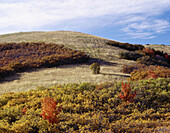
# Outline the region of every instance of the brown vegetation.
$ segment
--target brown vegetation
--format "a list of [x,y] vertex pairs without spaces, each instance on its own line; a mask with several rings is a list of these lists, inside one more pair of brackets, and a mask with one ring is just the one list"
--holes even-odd
[[67,64],[80,63],[84,62],[88,60],[88,56],[85,53],[74,50],[69,49],[55,44],[49,43],[51,44],[39,43],[6,43],[4,44],[0,44],[0,77],[1,79],[5,77],[16,73],[17,72],[25,71],[30,69],[33,68],[52,67]]

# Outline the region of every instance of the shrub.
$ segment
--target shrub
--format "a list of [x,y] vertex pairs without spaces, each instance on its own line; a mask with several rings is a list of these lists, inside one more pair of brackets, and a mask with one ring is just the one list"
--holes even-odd
[[148,47],[149,48],[143,48],[143,53],[144,51],[145,55],[154,56],[155,54],[155,50]]
[[[170,99],[169,90],[169,88],[170,78],[155,78],[157,79],[150,78],[150,79],[138,81],[138,82],[135,81],[136,90],[138,90],[138,94],[135,100],[136,100],[136,104],[138,101],[137,107],[138,107],[140,111],[145,111],[143,110],[149,111],[145,109],[152,109],[152,115],[149,115],[150,118],[154,119],[153,114],[157,112],[165,114],[167,112],[169,112],[169,108],[168,99]],[[164,107],[163,104],[166,104]]]
[[0,133],[17,133],[13,130],[10,130],[0,127]]
[[94,90],[95,86],[93,84],[89,83],[81,83],[78,88],[79,88],[79,91],[83,92],[85,90],[89,90],[87,91],[91,90]]
[[[33,133],[45,133],[68,132],[110,132],[154,132],[161,125],[168,129],[169,115],[169,104],[168,100],[170,99],[169,88],[170,78],[158,78],[154,79],[150,78],[150,79],[138,81],[134,81],[130,83],[131,92],[135,92],[135,89],[137,94],[135,97],[135,105],[133,102],[122,108],[121,101],[118,95],[121,90],[121,86],[122,82],[106,83],[99,84],[100,89],[95,89],[96,84],[87,85],[75,84],[71,84],[52,86],[48,88],[44,89],[40,88],[35,90],[30,90],[25,92],[11,93],[7,93],[0,96],[0,132],[4,132]],[[58,123],[49,123],[48,119],[43,119],[40,114],[42,114],[41,101],[40,100],[50,96],[54,97],[49,99],[53,101],[46,106],[49,107],[54,100],[58,106],[53,106],[53,110],[56,107],[56,111],[62,104],[62,110],[56,117],[61,121]],[[122,90],[124,86],[124,88],[128,88],[128,83],[122,85]],[[26,110],[25,116],[22,111],[25,106],[27,111]],[[86,87],[82,87],[84,91],[80,90],[80,85]]]
[[156,50],[155,52],[155,56],[156,55],[164,56],[164,52],[162,51]]
[[[136,96],[136,90],[134,94],[131,93],[131,90],[130,83],[126,83],[124,84],[122,80],[122,91],[119,95],[119,96],[123,101],[127,103],[128,102],[132,102],[133,101],[135,96]],[[122,95],[122,93],[123,93],[123,94]]]
[[170,67],[170,66],[165,58],[159,58],[147,56],[143,56],[143,57],[137,59],[137,63],[139,63],[144,64],[149,66],[150,65],[157,65],[161,66]]
[[133,60],[137,61],[136,60],[144,55],[141,54],[136,52],[120,52],[119,54],[119,58],[124,59]]
[[27,110],[25,106],[22,110],[22,113],[25,114]]
[[124,43],[113,41],[109,41],[105,43],[108,45],[115,46],[120,48],[132,51],[139,50],[141,50],[145,47],[143,45],[135,44]]
[[77,50],[72,50],[68,48],[63,48],[65,47],[56,44],[50,43],[47,44],[43,43],[35,43],[31,42],[27,43],[21,42],[23,43],[10,43],[0,44],[0,78],[3,78],[16,73],[17,72],[21,72],[30,69],[34,68],[51,67],[55,67],[60,65],[69,64],[82,63],[87,61],[89,57],[83,52],[75,51]]
[[100,70],[100,66],[99,63],[93,63],[92,65],[91,63],[90,69],[91,69],[93,74],[99,74]]
[[57,105],[56,101],[55,101],[51,98],[49,97],[44,98],[41,102],[42,108],[42,110],[43,110],[41,115],[43,118],[48,120],[50,124],[51,123],[58,123],[59,121],[58,114],[59,114],[61,110],[61,105],[57,110]]
[[101,83],[97,85],[96,84],[95,89],[99,90],[103,89],[103,84]]
[[169,56],[166,52],[165,55],[164,55],[166,60],[167,60],[170,65],[170,54]]
[[154,71],[149,70],[148,72],[148,76],[146,77],[147,79],[152,78],[156,79],[158,76]]
[[168,61],[169,57],[167,53],[166,52],[165,57]]
[[154,66],[150,65],[152,66],[147,67],[149,66],[144,67],[144,68],[142,67],[136,70],[134,70],[130,75],[132,76],[128,79],[132,81],[146,79],[153,77],[151,78],[159,78],[157,77],[165,78],[169,78],[170,76],[170,69],[165,67],[160,66],[156,67],[158,66]]
[[5,68],[1,69],[0,67],[0,80],[3,79],[8,76],[15,74],[16,72],[11,68],[3,69]]
[[10,68],[16,71],[17,72],[18,71],[22,71],[23,69],[23,65],[19,62],[12,62],[9,64],[9,68]]
[[142,68],[147,66],[143,64],[138,64],[138,63],[134,65],[124,65],[122,68],[121,72],[130,74],[132,72],[137,69]]
[[159,56],[159,58],[164,59],[164,57],[167,61],[168,62],[170,63],[170,58],[169,60],[170,56],[166,53],[165,53],[162,51],[156,50],[152,48],[148,48],[150,47],[147,48],[143,48],[143,50],[141,52],[146,55],[153,56]]

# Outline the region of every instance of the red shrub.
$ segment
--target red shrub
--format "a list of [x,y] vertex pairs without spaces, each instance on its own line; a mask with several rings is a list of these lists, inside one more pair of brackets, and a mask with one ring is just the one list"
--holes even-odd
[[[156,74],[154,71],[149,70],[148,73],[150,75],[147,76],[148,80],[150,78],[154,78],[155,79],[159,76],[157,75]],[[159,67],[160,66],[156,67],[159,68]]]
[[[120,98],[127,103],[128,102],[132,102],[133,101],[135,96],[136,96],[136,90],[134,94],[131,93],[131,90],[130,83],[125,83],[125,85],[122,81],[122,91],[119,95]],[[122,95],[122,93],[123,93],[123,94]]]
[[170,76],[170,69],[166,67],[160,66],[156,67],[158,66],[154,66],[150,65],[151,66],[147,66],[143,68],[142,67],[136,70],[134,70],[130,75],[132,76],[127,80],[133,81],[146,79],[151,78],[159,78],[157,77],[165,78],[169,78]]
[[168,60],[169,57],[168,54],[165,54],[165,58]]
[[153,56],[155,54],[155,50],[150,48],[143,48],[143,50],[147,56],[148,55]]
[[43,111],[41,115],[43,118],[48,120],[50,124],[51,123],[58,123],[59,121],[59,119],[57,115],[59,114],[61,110],[61,105],[57,110],[57,105],[56,101],[55,101],[51,98],[49,97],[47,97],[42,100],[41,101],[42,111]]
[[23,114],[25,114],[27,110],[25,106],[22,111]]

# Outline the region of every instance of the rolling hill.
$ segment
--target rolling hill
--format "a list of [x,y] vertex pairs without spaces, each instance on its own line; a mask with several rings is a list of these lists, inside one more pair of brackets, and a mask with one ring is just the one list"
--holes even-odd
[[[0,45],[0,123],[0,133],[27,133],[25,132],[33,133],[80,132],[120,132],[135,133],[146,132],[166,132],[170,131],[170,125],[169,121],[170,115],[170,106],[169,102],[170,96],[170,74],[169,57],[170,47],[162,45],[147,45],[144,47],[150,47],[161,51],[156,51],[149,48],[145,48],[141,45],[134,45],[127,43],[118,42],[99,37],[77,32],[60,31],[54,32],[26,32],[2,35],[0,37],[1,44]],[[91,74],[90,65],[95,62],[100,63],[100,74]],[[3,78],[13,73],[13,76]],[[121,73],[122,66],[125,73]],[[145,64],[139,64],[138,60]],[[130,77],[127,82],[127,77]],[[131,58],[133,60],[126,60]],[[152,63],[156,64],[154,67]],[[131,72],[131,74],[124,74]]]
[[[41,42],[61,44],[69,48],[79,50],[84,52],[92,58],[85,64],[75,65],[64,65],[57,68],[47,68],[39,69],[35,71],[27,71],[22,73],[18,73],[17,75],[6,78],[3,82],[0,83],[0,94],[10,91],[23,91],[34,88],[37,86],[50,86],[54,84],[76,83],[85,82],[101,83],[102,82],[111,82],[115,80],[125,80],[130,75],[120,72],[121,68],[124,64],[134,64],[136,61],[132,61],[118,58],[118,54],[122,51],[127,51],[120,48],[107,45],[105,44],[110,40],[100,37],[91,35],[78,32],[68,31],[54,31],[52,32],[23,32],[10,34],[0,35],[0,43],[15,42]],[[93,75],[89,67],[92,62],[99,62],[101,65],[101,74],[97,75]],[[159,48],[170,54],[170,46],[165,46],[161,45]],[[146,47],[150,46],[155,48],[155,45],[146,45]]]

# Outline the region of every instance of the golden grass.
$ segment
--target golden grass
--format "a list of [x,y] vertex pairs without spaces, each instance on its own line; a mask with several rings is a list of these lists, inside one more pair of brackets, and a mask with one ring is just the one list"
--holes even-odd
[[49,68],[41,69],[37,71],[20,73],[18,76],[8,78],[5,80],[10,80],[12,81],[7,81],[0,84],[0,94],[11,91],[19,92],[23,91],[27,91],[29,89],[35,89],[37,85],[38,86],[43,86],[48,87],[55,84],[75,83],[89,82],[94,83],[108,82],[112,82],[115,80],[124,80],[130,75],[119,72],[120,70],[120,65],[112,66],[102,65],[101,68],[101,73],[97,75],[92,74],[92,72],[89,67],[91,65],[85,64],[81,64],[79,65],[65,65],[55,68]]

